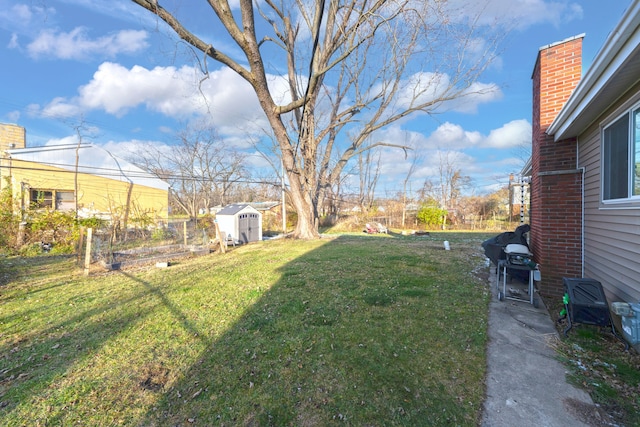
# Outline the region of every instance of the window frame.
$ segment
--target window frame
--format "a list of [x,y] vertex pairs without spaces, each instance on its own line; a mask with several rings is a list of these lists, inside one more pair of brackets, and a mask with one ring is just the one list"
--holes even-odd
[[[617,205],[633,203],[640,203],[640,169],[635,166],[640,159],[640,128],[636,130],[640,123],[640,102],[627,109],[622,113],[613,118],[601,127],[600,136],[601,140],[600,159],[601,164],[600,195],[600,200],[603,205]],[[614,132],[616,127],[622,119],[626,119],[626,152],[623,153],[626,157],[626,196],[620,197],[608,197],[607,187],[610,186],[612,174],[609,173],[614,169],[618,170],[622,168],[612,166],[610,159],[612,155],[612,145],[617,141],[609,141],[610,132]]]
[[[71,195],[73,204],[75,207],[75,194],[73,190],[66,190],[43,188],[29,188],[29,205],[33,208],[37,210],[47,209],[59,211],[69,211],[74,209],[74,207],[68,207],[65,209],[60,208],[63,206],[68,206],[70,200],[63,195]],[[44,193],[45,195],[40,203],[40,194]],[[47,197],[46,193],[49,193],[51,197]]]
[[[54,190],[49,189],[37,188],[29,188],[29,206],[36,209],[53,209],[54,205],[55,195]],[[46,193],[50,193],[48,198]]]

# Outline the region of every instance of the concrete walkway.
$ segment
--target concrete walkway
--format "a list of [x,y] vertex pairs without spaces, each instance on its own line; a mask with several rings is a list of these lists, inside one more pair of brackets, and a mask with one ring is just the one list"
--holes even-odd
[[557,360],[555,350],[549,345],[559,338],[552,320],[540,298],[536,295],[540,307],[536,308],[527,302],[508,300],[498,301],[495,273],[489,276],[493,297],[490,304],[489,325],[488,368],[486,390],[487,394],[481,427],[517,427],[534,426],[539,427],[596,426],[605,425],[599,411],[587,393],[571,385],[566,382],[566,370],[562,363]]

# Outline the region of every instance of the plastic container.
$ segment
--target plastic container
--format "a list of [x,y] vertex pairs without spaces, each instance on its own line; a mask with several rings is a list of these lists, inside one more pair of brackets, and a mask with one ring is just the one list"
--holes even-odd
[[622,330],[624,338],[631,344],[634,345],[640,342],[640,303],[635,304],[629,304],[632,310],[632,314],[628,316],[622,316],[621,319]]

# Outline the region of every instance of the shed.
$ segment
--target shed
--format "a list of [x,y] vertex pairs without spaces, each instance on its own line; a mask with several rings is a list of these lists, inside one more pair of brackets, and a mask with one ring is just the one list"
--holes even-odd
[[248,204],[233,204],[225,207],[216,214],[216,218],[220,231],[225,234],[228,238],[240,243],[247,243],[262,240],[262,216],[260,212]]

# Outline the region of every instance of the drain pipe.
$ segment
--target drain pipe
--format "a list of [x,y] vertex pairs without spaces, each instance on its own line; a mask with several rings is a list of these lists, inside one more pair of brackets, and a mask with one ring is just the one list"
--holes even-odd
[[580,148],[579,139],[580,138],[576,137],[575,145],[576,159],[576,168],[581,174],[581,195],[580,199],[581,203],[580,239],[581,259],[581,277],[585,277],[585,177],[586,169],[584,166],[580,167]]
[[579,167],[578,169],[581,173],[581,277],[585,277],[585,174],[586,170],[585,167]]

